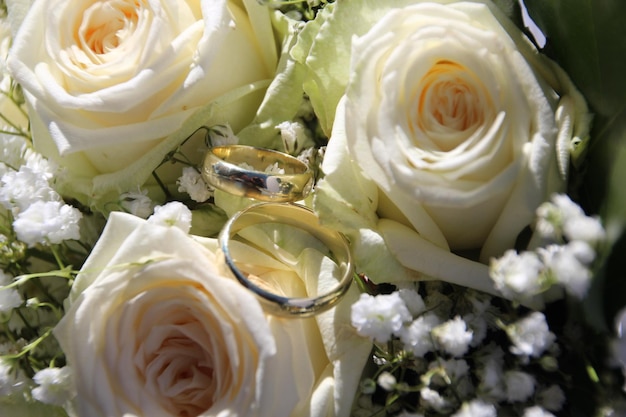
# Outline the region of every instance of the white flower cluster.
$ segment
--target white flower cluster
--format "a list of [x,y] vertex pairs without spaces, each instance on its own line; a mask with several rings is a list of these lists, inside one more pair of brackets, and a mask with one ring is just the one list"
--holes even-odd
[[206,201],[211,197],[213,193],[209,185],[205,182],[200,173],[195,167],[183,167],[182,175],[177,182],[179,192],[186,192],[194,202],[202,202]]
[[[178,192],[187,193],[193,201],[200,203],[207,201],[213,194],[213,189],[210,185],[206,183],[198,169],[193,166],[188,166],[183,168],[181,177],[177,180]],[[239,139],[234,133],[230,125],[228,123],[221,125],[216,125],[207,130],[207,145],[212,147],[221,146],[234,145],[239,143]]]
[[46,368],[39,371],[33,376],[33,381],[39,385],[32,390],[33,398],[44,403],[53,405],[62,406],[72,399],[75,394],[72,383],[72,371],[68,366],[61,368]]
[[[525,368],[530,366],[543,368],[546,373],[553,375],[556,368],[547,365],[555,363],[559,350],[555,334],[550,331],[544,313],[534,312],[522,316],[510,315],[496,307],[491,296],[435,282],[423,283],[420,291],[406,287],[387,294],[374,295],[363,294],[352,307],[351,321],[358,333],[374,342],[376,347],[374,358],[379,370],[374,377],[363,381],[355,412],[358,416],[381,410],[380,405],[373,404],[372,397],[376,390],[389,393],[397,398],[410,398],[409,393],[416,393],[416,397],[401,408],[387,408],[389,414],[404,411],[406,416],[436,413],[459,417],[472,416],[497,416],[496,411],[511,406],[524,414],[549,416],[563,408],[566,396],[557,384],[548,384],[538,378],[535,370]],[[496,345],[496,340],[507,341]],[[406,414],[415,410],[418,414]]]
[[556,284],[564,288],[567,293],[580,299],[584,298],[591,283],[592,274],[591,267],[596,257],[596,248],[605,238],[605,231],[598,218],[585,215],[583,210],[566,195],[556,194],[550,201],[543,204],[537,209],[537,219],[535,229],[540,242],[536,248],[519,253],[511,249],[498,259],[492,259],[490,267],[490,275],[497,289],[508,299],[520,301],[528,300],[546,292]]
[[82,217],[80,211],[73,207],[64,203],[59,194],[49,184],[55,173],[55,168],[45,159],[31,149],[25,140],[17,136],[7,135],[0,135],[0,148],[4,149],[0,166],[0,203],[6,210],[4,215],[6,219],[13,219],[10,223],[19,240],[32,247],[38,244],[46,245],[57,244],[70,239],[79,239],[79,223]]
[[140,190],[123,193],[120,196],[120,205],[123,210],[134,215],[145,219],[153,213],[154,208],[154,204],[148,195],[147,190]]
[[167,227],[176,227],[187,233],[188,233],[191,228],[192,214],[188,207],[182,203],[177,201],[173,201],[165,204],[162,206],[157,206],[154,208],[154,212],[147,220],[149,223],[156,224]]

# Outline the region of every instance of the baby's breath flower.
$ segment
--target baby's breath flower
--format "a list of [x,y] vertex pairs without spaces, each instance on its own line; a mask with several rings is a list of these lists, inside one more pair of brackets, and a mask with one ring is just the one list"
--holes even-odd
[[46,245],[49,244],[58,244],[65,240],[80,238],[79,228],[79,224],[82,214],[75,208],[57,201],[36,201],[25,210],[18,215],[13,224],[18,239],[22,241],[31,247],[39,243]]
[[563,236],[570,240],[580,240],[588,243],[593,244],[605,238],[605,232],[598,218],[586,216],[581,207],[571,200],[569,196],[562,194],[557,194],[552,197],[551,201],[543,204],[537,209],[537,219],[536,230],[545,238],[558,240]]
[[605,231],[599,219],[595,217],[582,216],[570,220],[563,225],[564,235],[571,241],[576,240],[586,242],[590,244],[594,244],[602,240],[606,237]]
[[0,265],[6,265],[17,264],[23,261],[27,256],[27,246],[25,243],[15,239],[14,237],[9,238],[5,235],[0,235]]
[[480,345],[484,340],[487,336],[488,324],[483,314],[468,314],[463,316],[463,320],[467,323],[468,328],[472,331],[472,340],[470,344],[471,347],[475,347]]
[[495,286],[506,298],[515,299],[521,296],[532,296],[537,294],[542,286],[542,279],[541,275],[544,269],[544,265],[538,255],[533,252],[523,252],[519,254],[514,250],[507,250],[501,258],[497,259],[492,259],[490,267],[490,275],[494,282]]
[[34,382],[39,385],[32,390],[33,397],[37,400],[47,404],[62,406],[68,402],[74,395],[72,384],[72,377],[71,368],[67,367],[60,368],[48,368],[41,370],[35,374],[33,378]]
[[504,357],[504,352],[499,346],[489,345],[481,351],[482,355],[477,358],[477,372],[479,379],[478,391],[483,397],[499,401],[506,399],[506,393],[504,389],[504,373],[503,369]]
[[411,352],[417,357],[421,357],[434,349],[431,333],[432,329],[441,323],[441,321],[435,313],[427,313],[418,317],[409,325],[402,328],[400,332],[400,337],[405,349]]
[[148,196],[146,190],[139,190],[135,192],[128,192],[120,194],[120,203],[123,209],[136,216],[143,218],[148,218],[153,213],[154,205],[152,201]]
[[24,165],[28,168],[34,173],[40,176],[48,181],[53,178],[56,170],[56,165],[51,162],[40,154],[31,149],[32,148],[27,148],[24,154]]
[[359,300],[352,305],[351,320],[352,326],[356,328],[358,335],[369,337],[378,342],[384,343],[388,342],[393,334],[398,334],[404,323],[411,320],[411,315],[404,302],[396,291],[395,292],[390,294],[372,296],[368,294],[361,294]]
[[190,210],[182,202],[174,201],[161,206],[156,206],[154,210],[154,214],[148,218],[147,222],[154,224],[158,224],[169,227],[178,227],[186,233],[188,233],[191,227],[191,221],[192,215]]
[[303,124],[299,122],[285,121],[275,127],[280,130],[281,138],[285,149],[289,154],[299,153],[303,146],[309,142],[310,140],[307,130]]
[[445,398],[437,391],[427,387],[420,389],[420,401],[423,405],[436,411],[442,413],[446,412],[449,408],[450,404],[449,400]]
[[[584,212],[580,206],[572,201],[570,197],[564,194],[555,194],[551,197],[551,201],[543,204],[537,210],[539,218],[543,220],[544,218],[549,217],[551,221],[555,226],[558,229],[562,228],[565,223],[573,219],[579,218],[585,215]],[[544,213],[549,213],[549,216],[544,216]]]
[[227,122],[226,124],[212,126],[209,130],[208,134],[210,145],[215,147],[220,146],[224,146],[238,144],[239,138],[234,134],[232,128]]
[[465,359],[450,359],[443,362],[443,366],[445,370],[447,375],[450,379],[454,381],[460,379],[468,374],[470,367]]
[[387,391],[392,391],[395,389],[397,382],[396,378],[391,373],[387,372],[382,372],[379,376],[377,380],[377,384]]
[[538,357],[551,347],[557,337],[550,331],[544,314],[540,312],[534,312],[526,317],[506,327],[506,332],[513,344],[510,349],[513,354],[521,356],[534,357]]
[[495,406],[492,404],[487,403],[482,400],[478,399],[471,400],[473,401],[463,403],[462,407],[458,411],[451,416],[454,417],[497,417],[497,412]]
[[405,288],[397,290],[401,298],[402,298],[413,317],[415,317],[422,313],[426,310],[425,302],[424,301],[418,292],[413,289]]
[[22,297],[16,289],[12,288],[4,288],[0,287],[0,313],[6,313],[22,305],[23,301]]
[[27,379],[22,370],[11,365],[7,362],[1,359],[0,360],[0,396],[7,396],[22,391],[27,385]]
[[539,252],[543,258],[544,262],[554,277],[566,290],[570,294],[580,299],[584,298],[591,283],[592,274],[588,266],[595,257],[595,252],[587,243],[580,241],[572,241],[565,245],[551,245]]
[[461,317],[457,316],[453,319],[446,322],[436,327],[432,331],[432,335],[440,348],[446,352],[456,357],[462,356],[468,351],[472,338],[472,331],[467,329],[467,325]]
[[203,202],[209,199],[212,193],[199,172],[193,167],[184,167],[182,171],[182,175],[177,182],[179,192],[187,192],[193,201],[199,202]]
[[4,174],[0,180],[0,202],[4,207],[17,213],[24,211],[31,205],[37,202],[60,201],[60,196],[50,186],[46,178],[33,170],[29,167],[22,165],[18,171],[10,171]]
[[530,374],[522,371],[514,370],[509,370],[504,373],[504,379],[506,390],[507,402],[521,402],[526,400],[533,395],[535,388],[535,378]]
[[535,228],[539,235],[546,239],[555,240],[560,240],[563,221],[561,210],[553,202],[545,202],[537,208],[536,212],[537,218]]

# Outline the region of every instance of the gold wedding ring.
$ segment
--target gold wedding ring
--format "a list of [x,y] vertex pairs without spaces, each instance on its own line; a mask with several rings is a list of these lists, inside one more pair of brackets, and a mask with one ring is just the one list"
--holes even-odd
[[[301,205],[286,203],[257,203],[237,213],[229,219],[219,234],[218,240],[226,264],[239,282],[254,293],[260,300],[266,312],[275,315],[293,317],[309,317],[324,311],[334,306],[348,290],[352,282],[354,270],[349,245],[346,239],[341,233],[321,226],[318,217],[309,209]],[[337,286],[332,288],[329,292],[313,297],[288,297],[274,293],[254,283],[247,274],[240,270],[231,255],[230,242],[241,231],[251,226],[271,223],[293,226],[309,233],[327,247],[330,253],[330,258],[337,264],[340,275]]]
[[216,146],[208,150],[205,157],[202,172],[203,177],[207,183],[216,188],[234,195],[246,197],[262,201],[281,202],[291,202],[303,199],[310,193],[313,183],[313,175],[307,164],[294,157],[282,152],[243,145]]

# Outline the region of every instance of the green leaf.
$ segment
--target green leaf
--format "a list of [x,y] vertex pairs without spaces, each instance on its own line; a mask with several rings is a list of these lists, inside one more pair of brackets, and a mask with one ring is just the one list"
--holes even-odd
[[620,0],[525,0],[530,15],[546,36],[547,40],[544,52],[561,65],[584,95],[592,111],[595,115],[586,167],[580,178],[580,200],[587,212],[600,214],[609,232],[609,243],[600,257],[602,261],[586,306],[590,315],[589,320],[594,325],[612,327],[612,317],[617,309],[626,304],[626,285],[623,278],[626,274],[626,264],[618,252],[624,245],[624,227],[626,223],[626,194],[623,186],[626,175],[626,28],[623,24],[623,18],[626,14],[626,1]]

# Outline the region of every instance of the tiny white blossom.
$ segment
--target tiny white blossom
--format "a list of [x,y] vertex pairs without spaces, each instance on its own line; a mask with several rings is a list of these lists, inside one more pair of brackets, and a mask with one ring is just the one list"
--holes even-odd
[[68,402],[74,395],[72,380],[72,373],[71,368],[66,366],[62,368],[48,368],[38,371],[33,377],[33,381],[39,385],[32,390],[33,397],[37,400],[47,404],[62,406]]
[[463,403],[462,407],[458,411],[451,416],[453,417],[497,417],[497,412],[495,406],[492,404],[487,403],[479,399],[475,399],[471,401]]
[[507,250],[501,258],[497,259],[492,259],[490,267],[490,275],[497,289],[507,298],[513,299],[519,296],[532,296],[539,292],[541,285],[541,277],[544,267],[543,263],[537,254],[533,252],[523,252],[519,254],[514,250]]
[[432,330],[432,334],[439,347],[443,349],[446,352],[456,357],[461,356],[467,352],[472,339],[473,334],[472,331],[467,329],[467,325],[461,317],[457,316],[453,319],[445,322]]
[[424,405],[433,409],[441,413],[445,412],[449,407],[450,405],[448,400],[441,396],[441,394],[435,390],[425,387],[420,390],[420,402]]
[[466,322],[468,327],[473,332],[472,340],[470,344],[471,347],[475,347],[481,345],[487,335],[488,325],[485,315],[481,314],[468,314],[462,317],[465,322]]
[[46,178],[23,164],[18,171],[10,171],[4,174],[0,180],[0,202],[4,207],[17,213],[24,211],[31,205],[37,202],[60,201],[58,193],[51,188]]
[[24,165],[30,169],[34,173],[39,175],[48,181],[54,177],[55,172],[57,168],[55,164],[30,148],[27,148],[24,154]]
[[431,334],[432,329],[441,323],[441,320],[433,313],[427,313],[418,317],[409,325],[401,329],[400,337],[405,349],[411,352],[417,357],[421,357],[434,349]]
[[20,369],[11,366],[3,360],[0,360],[0,396],[7,396],[22,391],[26,386],[26,377]]
[[79,223],[82,217],[80,211],[75,208],[57,201],[37,201],[31,205],[25,210],[19,214],[13,223],[14,229],[19,240],[32,247],[38,243],[45,244],[57,244],[63,241],[73,239],[79,239],[80,235],[79,230]]
[[474,386],[468,374],[470,368],[466,360],[462,359],[458,360],[456,359],[444,360],[440,358],[437,358],[428,364],[429,374],[432,375],[429,382],[429,386],[434,387],[446,387],[452,384],[455,388],[456,394],[462,398],[467,398],[474,390]]
[[585,214],[581,207],[577,204],[566,194],[554,194],[551,198],[552,204],[560,211],[561,217],[564,223],[570,219],[577,218],[585,215]]
[[120,204],[126,211],[136,216],[146,219],[153,213],[154,208],[154,204],[147,194],[147,190],[139,190],[136,192],[128,192],[120,194]]
[[[537,208],[536,213],[537,218],[535,227],[540,236],[546,239],[556,240],[560,238],[562,232],[563,220],[564,222],[562,209],[558,205],[551,201],[542,204]],[[552,199],[559,198],[559,197],[555,195]],[[578,216],[578,212],[572,214]],[[576,208],[580,209],[577,205]]]
[[400,297],[398,293],[395,292],[390,294],[372,296],[368,294],[361,294],[359,300],[352,305],[351,312],[351,318],[352,326],[356,328],[358,334],[362,336],[369,337],[378,342],[385,343],[390,340],[391,336],[398,333],[402,327],[404,322],[410,321],[412,317],[404,302]]
[[531,396],[533,395],[535,388],[535,380],[533,376],[523,371],[510,370],[505,372],[504,379],[506,390],[507,401],[512,402],[519,402],[527,400]]
[[413,289],[403,288],[398,290],[399,295],[404,301],[406,305],[413,317],[415,317],[422,313],[426,310],[425,302],[419,293]]
[[537,210],[537,220],[536,229],[544,238],[557,239],[562,235],[571,241],[578,240],[593,244],[605,238],[605,231],[598,218],[587,216],[579,205],[572,201],[569,196],[562,194],[557,194],[552,196],[551,201],[542,204]]
[[377,380],[377,384],[387,391],[392,391],[394,390],[397,383],[396,379],[391,373],[387,372],[382,372],[379,376]]
[[587,243],[580,241],[574,241],[564,245],[552,245],[539,251],[546,265],[560,284],[563,285],[568,293],[581,299],[585,296],[591,283],[592,274],[587,265],[591,263],[595,257],[595,252]]
[[187,192],[193,201],[199,202],[203,202],[207,200],[211,197],[212,192],[209,188],[199,172],[193,167],[185,167],[182,172],[182,176],[178,179],[177,184],[179,185],[178,190],[180,192]]
[[595,217],[584,216],[572,219],[566,222],[563,226],[564,234],[570,241],[574,241],[574,240],[586,242],[590,244],[594,244],[601,241],[606,237],[606,233],[599,219]]
[[297,122],[285,121],[277,125],[276,128],[280,130],[281,137],[285,150],[289,153],[295,153],[307,142],[308,138],[306,128],[301,123]]
[[310,147],[305,149],[297,155],[296,159],[308,165],[311,165],[311,162],[315,160],[321,151],[314,147]]
[[551,413],[545,410],[539,406],[531,406],[533,407],[525,408],[522,417],[556,417]]
[[558,385],[552,385],[538,393],[538,402],[547,410],[556,412],[561,410],[566,401],[565,393],[563,391]]
[[14,288],[6,288],[0,287],[0,313],[4,313],[9,312],[14,309],[22,305],[23,301],[22,297],[18,291]]
[[510,349],[513,354],[521,356],[538,357],[545,351],[551,347],[557,337],[550,331],[544,314],[540,312],[534,312],[524,318],[519,320],[506,328],[506,332],[513,344]]
[[148,218],[148,223],[158,224],[169,227],[177,227],[187,233],[188,233],[191,227],[191,222],[192,216],[191,212],[187,206],[180,202],[174,201],[175,202],[170,202],[162,206],[156,206],[154,210],[154,214]]
[[226,124],[212,126],[208,133],[210,142],[213,147],[222,146],[233,145],[238,144],[239,138],[234,134],[232,128],[227,122]]
[[470,368],[466,360],[462,359],[451,359],[443,362],[443,366],[449,378],[453,381],[457,380],[467,375]]
[[504,373],[503,369],[504,357],[504,352],[499,346],[489,345],[483,352],[484,356],[479,358],[477,365],[477,372],[479,379],[478,392],[483,396],[498,401],[506,400],[506,393],[504,387]]

